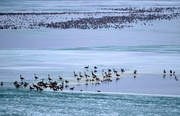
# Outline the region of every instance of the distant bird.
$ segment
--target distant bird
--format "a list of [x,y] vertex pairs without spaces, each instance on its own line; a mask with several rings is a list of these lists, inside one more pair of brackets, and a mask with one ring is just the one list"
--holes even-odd
[[48,75],[48,79],[49,81],[53,79],[52,78],[51,79],[49,73]]
[[18,88],[22,85],[19,84],[15,84],[15,87]]
[[106,75],[105,77],[104,73],[102,73],[103,78],[106,78]]
[[77,81],[80,81],[81,79],[82,78],[77,78]]
[[66,80],[65,81],[66,84],[70,82]]
[[88,70],[89,69],[89,65],[87,66],[83,67]]
[[94,66],[95,71],[97,68],[97,66]]
[[64,79],[60,76],[59,75],[59,80],[60,80]]
[[96,71],[98,70],[94,70],[94,73],[98,72]]
[[96,78],[96,81],[100,81],[100,79],[98,78]]
[[39,79],[38,78],[35,73],[34,76],[35,80]]
[[124,68],[121,68],[121,71],[122,73],[125,72]]
[[24,87],[27,87],[29,84],[26,82],[24,82]]
[[93,73],[93,70],[92,73],[92,77],[95,78],[97,77],[96,74]]
[[90,81],[88,80],[90,79],[86,79],[86,82]]
[[174,77],[175,75],[175,70],[173,73]]
[[15,80],[14,85],[19,83],[16,81]]
[[35,89],[33,87],[29,86],[29,88],[30,90]]
[[172,70],[170,70],[170,74],[172,74]]
[[79,77],[82,78],[83,76],[83,74],[82,76],[80,71],[79,73]]
[[40,87],[39,86],[38,90],[42,91],[44,90]]
[[21,81],[25,79],[25,78],[20,75],[20,77]]
[[87,79],[87,77],[90,77],[90,75],[87,75],[85,71],[84,73],[84,75]]
[[73,71],[74,75],[74,77],[79,76],[74,72],[76,71]]
[[165,75],[166,71],[165,68],[163,72],[164,72]]
[[116,76],[119,77],[121,75],[117,73],[116,72]]
[[105,76],[108,78],[112,77],[110,72],[109,74],[108,72],[108,75],[105,71]]
[[135,68],[134,73],[135,74],[137,74],[137,70]]
[[73,88],[70,88],[70,90],[74,90],[75,87],[71,87]]
[[113,72],[115,73],[119,72],[113,68]]

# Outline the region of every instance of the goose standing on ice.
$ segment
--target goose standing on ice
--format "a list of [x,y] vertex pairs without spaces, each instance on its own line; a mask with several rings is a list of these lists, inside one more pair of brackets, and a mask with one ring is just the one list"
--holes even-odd
[[35,73],[34,76],[35,80],[39,79],[38,78]]
[[163,73],[166,74],[166,70],[164,69]]
[[59,80],[60,80],[64,79],[60,76],[59,75]]
[[170,74],[172,74],[172,70],[170,70]]
[[79,73],[79,77],[82,78],[83,76],[83,74],[82,76],[80,71]]
[[69,89],[73,91],[75,87],[73,87],[71,88]]
[[21,74],[20,77],[21,81],[24,80],[24,76],[23,78]]
[[52,78],[51,79],[49,73],[48,75],[48,79],[49,81],[53,79]]
[[76,71],[73,71],[74,75],[74,77],[75,77],[79,76],[74,72]]
[[89,65],[87,66],[83,67],[87,70],[89,69]]
[[134,73],[135,74],[137,74],[137,70],[135,68]]

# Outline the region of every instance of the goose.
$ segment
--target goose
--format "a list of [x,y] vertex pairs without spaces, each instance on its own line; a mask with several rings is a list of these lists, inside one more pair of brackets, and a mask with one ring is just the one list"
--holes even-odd
[[43,91],[43,89],[41,87],[37,88],[41,91]]
[[87,77],[91,77],[85,73],[87,72],[84,72],[84,75],[87,79]]
[[58,91],[58,87],[53,87],[53,91]]
[[98,72],[96,71],[98,70],[94,70],[94,73]]
[[134,71],[134,74],[138,73],[137,72],[136,68]]
[[49,73],[48,75],[48,79],[49,81],[53,79],[52,78],[51,79]]
[[27,87],[29,84],[26,82],[24,82],[24,87]]
[[119,72],[113,68],[113,72],[115,73]]
[[125,72],[124,68],[121,68],[121,71],[122,73]]
[[74,72],[76,71],[73,71],[74,75],[74,77],[79,76]]
[[18,88],[22,85],[19,84],[15,84],[15,87]]
[[175,70],[173,73],[174,77],[175,75]]
[[87,82],[90,80],[88,79],[84,80]]
[[66,84],[70,82],[66,80],[65,81]]
[[16,81],[15,80],[14,85],[19,83]]
[[170,74],[172,74],[172,70],[170,70]]
[[65,88],[68,88],[70,86],[66,85],[65,84]]
[[97,77],[96,74],[93,73],[93,70],[92,73],[92,77],[95,78]]
[[64,79],[60,76],[59,75],[59,80],[60,80]]
[[81,79],[82,78],[77,78],[77,81],[80,81]]
[[35,73],[34,76],[35,80],[39,79],[38,78]]
[[121,75],[117,73],[116,72],[116,76],[119,77]]
[[97,66],[94,66],[95,71],[97,68]]
[[21,81],[24,80],[24,76],[23,78],[21,74],[20,77]]
[[70,90],[74,90],[75,87],[71,87],[73,88],[70,88]]
[[112,77],[110,72],[109,74],[108,72],[108,74],[105,72],[106,77],[108,78]]
[[96,78],[96,81],[100,81],[100,79],[98,78]]
[[83,67],[88,70],[89,69],[89,65],[87,66]]
[[163,73],[166,74],[166,70],[164,69]]
[[105,77],[104,73],[102,73],[103,78],[106,78],[106,75]]
[[29,86],[29,89],[31,90],[35,89],[33,87]]
[[83,74],[82,76],[80,71],[79,73],[79,77],[82,78],[83,76]]

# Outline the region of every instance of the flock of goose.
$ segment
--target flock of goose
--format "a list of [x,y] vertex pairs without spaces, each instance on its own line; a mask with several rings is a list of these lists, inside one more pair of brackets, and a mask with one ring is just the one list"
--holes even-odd
[[[36,90],[41,91],[45,89],[49,89],[55,91],[63,90],[64,88],[68,88],[69,86],[68,84],[70,83],[69,80],[65,80],[63,77],[59,76],[58,81],[53,81],[53,80],[48,73],[48,75],[47,79],[40,79],[35,73],[34,76],[35,82],[33,83],[28,83],[24,80],[26,80],[21,74],[19,78],[21,80],[20,82],[16,81],[14,82],[14,86],[17,88],[23,87],[25,88],[29,88],[31,90]],[[102,76],[96,72],[98,72],[97,68],[98,70],[97,66],[94,66],[93,69],[95,70],[91,71],[89,69],[89,65],[84,67],[84,74],[80,73],[82,72],[76,73],[77,72],[73,71],[74,80],[78,81],[77,82],[77,85],[80,81],[84,81],[85,82],[84,84],[92,83],[99,84],[104,81],[112,81],[111,79],[115,77],[116,77],[116,80],[119,80],[120,75],[117,70],[113,69],[105,69],[107,70],[106,72],[104,68],[103,70],[102,68]],[[120,69],[121,73],[124,73],[126,69],[122,68]],[[134,70],[134,75],[138,74],[137,73],[137,70]],[[70,90],[74,90],[75,87],[72,87],[68,89]],[[3,84],[3,82],[0,83],[2,86]],[[99,92],[100,92],[100,90],[96,91]],[[37,81],[40,80],[42,81]],[[88,73],[90,74],[87,74]]]
[[[82,79],[86,82],[84,84],[92,83],[99,84],[102,82],[112,82],[112,78],[116,78],[117,81],[121,75],[120,76],[119,71],[122,75],[125,71],[125,69],[123,68],[120,69],[120,71],[114,69],[102,69],[102,71],[99,71],[97,67],[98,66],[94,66],[92,71],[89,70],[89,65],[84,67],[84,73],[83,75],[80,71],[79,74],[74,71],[73,70],[73,75],[76,80],[77,80],[77,85]],[[66,89],[70,86],[68,84],[70,83],[69,80],[62,79],[64,78],[60,76],[59,75],[58,81],[53,81],[53,80],[48,73],[48,77],[45,82],[45,79],[39,79],[35,73],[34,75],[34,79],[36,80],[33,84],[32,82],[30,83],[25,82],[25,78],[20,75],[20,82],[16,81],[15,80],[14,85],[16,88],[25,87],[23,88],[28,88],[31,90],[36,90],[41,91],[45,89],[47,89],[55,91],[62,91],[65,87]],[[175,73],[175,71],[170,70],[170,76],[174,76],[176,81],[178,81],[178,79]],[[132,74],[135,78],[137,74],[137,70],[135,69]],[[163,78],[167,77],[166,76],[166,70],[164,70],[163,73]],[[75,87],[72,87],[68,89],[72,91],[73,91]],[[99,74],[96,72],[102,72],[102,76]],[[1,82],[0,85],[3,86],[3,82]],[[97,92],[102,92],[99,90],[97,90]],[[40,80],[42,81],[37,81]],[[82,91],[81,89],[80,91]]]
[[[176,72],[171,70],[169,71],[170,75],[170,76],[174,76],[175,80],[178,81],[178,79],[175,73]],[[163,77],[164,79],[166,76],[166,72],[167,72],[164,68],[163,74],[164,72]]]
[[141,25],[153,25],[148,23],[150,23],[150,21],[159,20],[166,20],[177,19],[180,17],[180,13],[179,12],[180,8],[178,7],[153,7],[148,9],[142,8],[127,7],[125,8],[115,8],[117,9],[109,8],[103,8],[100,10],[111,10],[107,12],[106,11],[100,12],[68,12],[52,13],[54,12],[46,13],[15,13],[0,13],[0,29],[32,29],[49,28],[70,29],[70,28],[81,29],[98,29],[105,28],[110,29],[108,28],[121,29],[125,28],[133,27],[133,23],[138,24],[136,23],[141,22]]

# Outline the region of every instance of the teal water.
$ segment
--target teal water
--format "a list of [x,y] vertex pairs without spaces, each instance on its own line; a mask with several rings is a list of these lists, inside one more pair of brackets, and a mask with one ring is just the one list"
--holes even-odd
[[53,115],[57,116],[62,115],[66,116],[66,115],[70,116],[83,115],[96,115],[125,116],[129,115],[130,116],[135,116],[133,115],[139,116],[143,115],[150,116],[154,115],[161,116],[178,116],[180,113],[179,111],[180,107],[180,97],[172,97],[154,96],[132,95],[107,94],[85,93],[70,93],[48,92],[41,92],[26,90],[7,88],[1,88],[0,99],[1,108],[0,111],[0,115],[4,116],[13,115],[19,115],[23,116],[38,115],[42,116],[47,115]]

